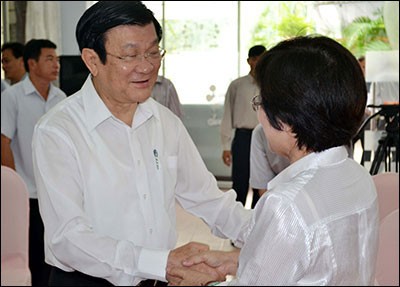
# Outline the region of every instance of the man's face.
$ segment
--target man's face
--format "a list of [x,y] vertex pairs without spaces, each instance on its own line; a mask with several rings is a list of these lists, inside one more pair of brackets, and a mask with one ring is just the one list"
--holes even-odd
[[2,70],[3,68],[5,74],[5,78],[10,80],[12,84],[13,83],[17,82],[22,79],[20,77],[24,74],[25,70],[24,68],[23,57],[15,58],[11,49],[5,49],[2,53]]
[[247,61],[250,66],[251,70],[254,70],[258,61],[260,57],[261,56],[252,56],[254,57],[249,57],[247,60]]
[[60,66],[58,57],[55,49],[51,48],[42,48],[38,61],[31,59],[29,61],[29,70],[30,74],[35,74],[39,78],[44,80],[48,82],[51,82],[57,79],[59,72]]
[[97,65],[98,69],[98,73],[94,79],[96,89],[100,96],[109,100],[120,103],[140,103],[146,101],[151,95],[152,90],[157,78],[158,73],[161,63],[161,58],[148,56],[157,54],[159,50],[159,44],[154,26],[152,23],[144,26],[130,25],[118,26],[109,30],[106,35],[105,40],[105,49],[107,53],[106,63]]

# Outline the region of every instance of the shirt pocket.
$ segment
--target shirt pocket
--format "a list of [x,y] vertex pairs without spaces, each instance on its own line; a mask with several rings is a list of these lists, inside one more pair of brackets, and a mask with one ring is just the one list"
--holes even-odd
[[176,156],[167,156],[166,160],[167,164],[167,168],[172,170],[176,170],[175,171],[176,174],[177,167],[178,157]]

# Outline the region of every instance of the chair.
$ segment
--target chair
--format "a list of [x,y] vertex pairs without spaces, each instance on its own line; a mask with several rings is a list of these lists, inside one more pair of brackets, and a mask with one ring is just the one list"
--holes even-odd
[[399,173],[389,172],[386,172],[378,174],[372,176],[377,190],[379,207],[379,214],[381,223],[386,216],[394,210],[399,208]]
[[28,255],[29,221],[29,196],[27,187],[21,176],[12,169],[5,166],[1,166],[1,286],[31,286],[31,274],[29,268]]
[[375,286],[399,286],[399,209],[396,209],[384,218],[381,222],[379,234],[379,243],[377,259],[376,265],[375,282]]

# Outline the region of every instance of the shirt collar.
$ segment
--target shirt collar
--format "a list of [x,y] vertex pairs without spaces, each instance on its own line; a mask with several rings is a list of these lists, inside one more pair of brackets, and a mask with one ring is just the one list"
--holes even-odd
[[[30,94],[38,96],[43,99],[33,84],[28,75],[28,73],[26,73],[24,77],[21,81],[25,95],[30,95]],[[49,91],[47,99],[48,100],[57,95],[56,94],[55,88],[50,82],[49,87]]]
[[157,77],[156,83],[161,84],[163,80],[161,76],[159,74]]
[[314,152],[307,155],[289,166],[280,173],[273,179],[268,183],[268,190],[272,189],[279,185],[290,181],[300,173],[306,170],[315,169],[340,163],[348,158],[348,154],[347,150],[345,146],[339,146],[318,153]]
[[157,105],[158,104],[153,98],[149,97],[145,102],[139,104],[134,116],[134,123],[132,128],[136,128],[138,127],[148,120],[153,117],[158,120],[160,120],[160,114]]
[[246,75],[248,77],[252,83],[256,83],[256,81],[254,77],[252,76],[250,72]]
[[30,77],[26,77],[26,78],[22,80],[22,84],[26,95],[31,94],[37,93],[36,89],[33,85],[33,84],[29,78]]
[[[86,113],[86,118],[88,125],[89,130],[93,130],[100,124],[104,121],[110,118],[115,118],[104,103],[98,94],[93,85],[91,74],[90,73],[87,79],[82,87],[83,102]],[[155,101],[151,98],[150,98],[144,102],[139,104],[135,113],[134,118],[133,124],[132,128],[135,129],[146,121],[154,115],[159,120],[159,114]]]

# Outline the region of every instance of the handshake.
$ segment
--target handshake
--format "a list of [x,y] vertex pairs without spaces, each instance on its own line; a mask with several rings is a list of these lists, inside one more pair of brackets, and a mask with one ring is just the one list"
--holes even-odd
[[166,278],[168,281],[170,286],[205,286],[214,282],[226,281],[226,275],[235,275],[238,267],[238,258],[240,249],[236,249],[232,251],[214,251],[210,250],[208,245],[194,242],[191,242],[187,244],[175,249],[170,252],[168,257]]

